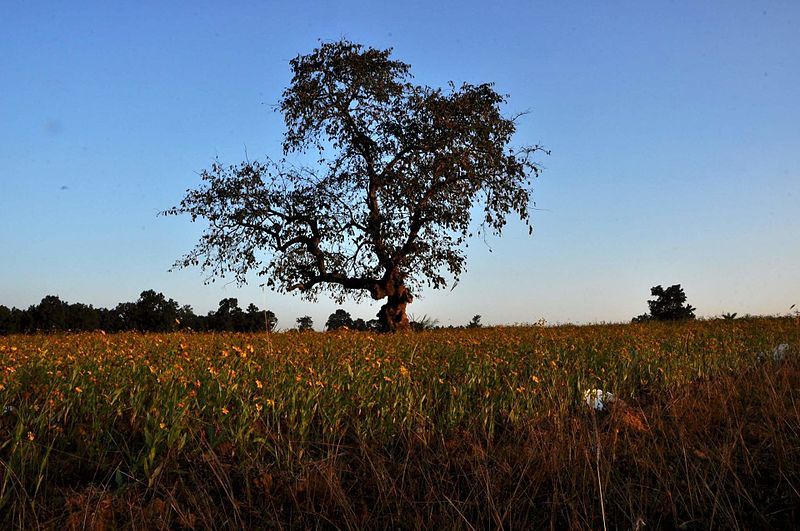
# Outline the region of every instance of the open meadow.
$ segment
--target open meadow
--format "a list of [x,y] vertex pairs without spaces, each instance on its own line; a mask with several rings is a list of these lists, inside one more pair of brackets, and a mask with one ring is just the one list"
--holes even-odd
[[0,307],[0,531],[273,529],[414,530],[800,530],[800,98],[800,1],[766,2],[485,2],[373,2],[341,0],[334,2],[3,2],[0,53]]
[[[410,528],[619,528],[781,528],[798,520],[800,507],[800,321],[786,317],[642,324],[445,330],[385,335],[351,332],[254,334],[170,333],[16,335],[0,338],[0,515],[3,528],[263,528],[267,527]],[[585,394],[594,388],[614,393],[599,412],[587,405]]]

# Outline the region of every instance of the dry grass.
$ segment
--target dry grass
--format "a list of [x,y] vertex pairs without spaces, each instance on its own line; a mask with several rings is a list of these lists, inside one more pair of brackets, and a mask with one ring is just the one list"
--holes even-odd
[[[576,528],[796,528],[800,506],[800,355],[800,325],[790,318],[689,323],[446,331],[387,336],[353,333],[252,335],[220,334],[12,336],[0,339],[0,405],[8,410],[0,418],[0,523],[3,527],[91,529],[220,528]],[[621,399],[599,414],[582,404],[584,390],[608,389]],[[786,360],[757,362],[757,354],[790,343]]]

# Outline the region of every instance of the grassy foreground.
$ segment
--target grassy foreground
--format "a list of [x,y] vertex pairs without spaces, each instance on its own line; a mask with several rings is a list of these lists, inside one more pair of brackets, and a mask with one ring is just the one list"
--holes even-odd
[[[385,336],[361,333],[203,334],[91,334],[0,337],[0,527],[5,528],[378,528],[629,528],[794,528],[800,518],[800,321],[784,318],[659,324],[505,328],[430,332]],[[597,387],[622,399],[596,414],[583,403],[583,392]],[[790,346],[783,362],[771,360],[772,349],[787,342]]]

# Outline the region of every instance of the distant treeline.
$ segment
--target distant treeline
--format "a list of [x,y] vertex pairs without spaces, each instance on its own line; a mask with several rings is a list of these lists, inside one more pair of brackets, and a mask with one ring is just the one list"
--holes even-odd
[[27,310],[0,306],[0,334],[27,333],[50,331],[82,331],[103,330],[108,332],[139,331],[165,332],[186,329],[201,331],[229,331],[246,332],[274,330],[278,320],[273,312],[260,309],[252,303],[245,309],[240,309],[237,298],[227,298],[220,301],[218,309],[205,315],[196,315],[190,305],[181,306],[174,300],[152,290],[142,292],[137,301],[120,303],[114,309],[98,308],[80,303],[70,304],[53,295],[45,296],[39,304],[30,306]]
[[[53,295],[45,296],[40,303],[27,309],[9,308],[0,304],[0,335],[60,331],[91,331],[102,330],[108,332],[138,331],[145,332],[168,332],[180,330],[250,332],[275,331],[279,320],[272,311],[259,308],[251,303],[243,310],[235,297],[220,300],[218,309],[205,315],[196,315],[190,305],[180,306],[176,301],[152,290],[142,291],[137,302],[122,302],[112,309],[98,308],[82,303],[68,303]],[[337,309],[325,322],[325,329],[331,331],[344,329],[367,332],[378,332],[380,328],[378,320],[353,319],[345,309]],[[410,324],[412,329],[418,331],[444,328],[438,325],[438,320],[425,316],[416,319],[412,316]],[[295,328],[301,331],[313,330],[313,322],[310,316],[303,316],[296,319]],[[482,328],[481,315],[475,315],[466,326],[447,326],[446,328]]]

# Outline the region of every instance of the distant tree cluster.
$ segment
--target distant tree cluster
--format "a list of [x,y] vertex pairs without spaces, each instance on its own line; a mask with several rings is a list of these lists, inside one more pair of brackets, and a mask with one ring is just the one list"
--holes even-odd
[[98,308],[80,303],[70,304],[53,295],[45,296],[38,305],[30,306],[27,310],[0,306],[0,334],[25,333],[56,331],[84,331],[101,330],[109,332],[132,331],[166,332],[184,329],[203,331],[227,331],[248,332],[274,330],[278,320],[272,311],[260,309],[252,303],[245,309],[240,308],[236,298],[227,298],[220,301],[218,309],[205,315],[196,315],[189,305],[181,306],[174,300],[152,290],[142,291],[137,301],[120,303],[114,309]]
[[695,319],[695,308],[690,305],[686,304],[687,296],[679,284],[675,284],[665,289],[660,285],[651,288],[651,295],[657,298],[648,301],[648,305],[650,310],[650,314],[644,314],[634,318],[631,322],[638,323],[650,321],[674,321]]
[[[81,303],[68,303],[53,295],[45,296],[40,303],[26,309],[10,308],[0,304],[0,335],[23,333],[70,331],[76,332],[101,330],[108,332],[140,331],[145,332],[170,332],[179,330],[244,332],[275,331],[278,321],[273,311],[260,309],[252,303],[242,310],[236,298],[226,298],[221,300],[217,309],[205,315],[196,315],[190,305],[181,306],[174,300],[154,290],[146,290],[141,293],[138,301],[120,303],[112,309],[100,308]],[[327,331],[348,330],[367,332],[378,332],[382,329],[378,319],[365,320],[361,318],[353,318],[349,312],[340,308],[330,315],[324,325]],[[438,325],[438,320],[425,316],[411,320],[411,329],[418,331],[445,328]],[[313,319],[307,315],[296,318],[295,329],[301,331],[312,331],[314,327]],[[480,327],[481,315],[476,315],[466,327],[473,328]],[[446,328],[465,328],[451,325]]]
[[353,319],[349,313],[345,310],[340,308],[330,315],[325,326],[326,330],[331,331],[343,329],[361,331],[380,331],[380,325],[377,319],[366,321],[360,318]]
[[[349,330],[373,332],[382,332],[381,322],[377,319],[374,319],[366,321],[360,318],[353,319],[349,312],[341,308],[329,315],[325,325],[326,331],[345,330]],[[481,315],[475,315],[467,325],[457,326],[452,325],[444,326],[440,325],[438,320],[423,314],[422,317],[409,316],[410,328],[415,331],[421,331],[443,329],[482,328]]]

